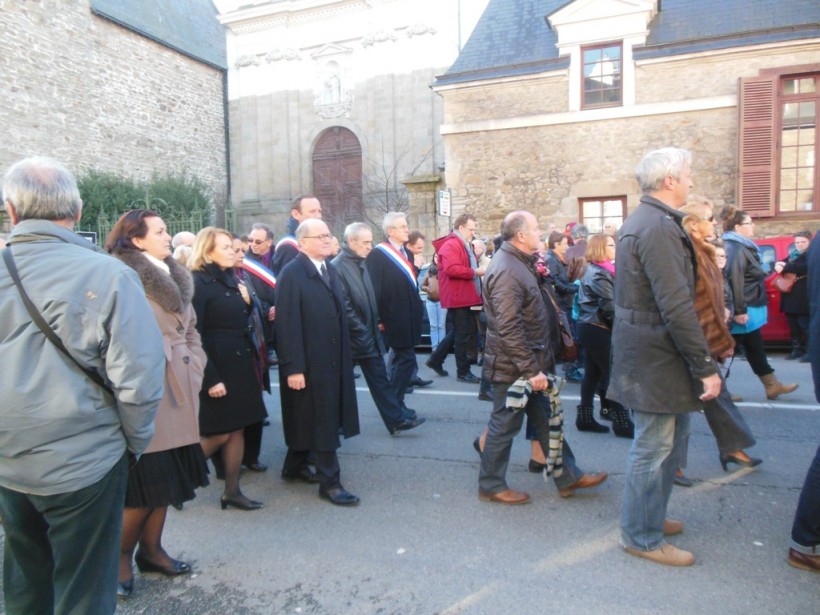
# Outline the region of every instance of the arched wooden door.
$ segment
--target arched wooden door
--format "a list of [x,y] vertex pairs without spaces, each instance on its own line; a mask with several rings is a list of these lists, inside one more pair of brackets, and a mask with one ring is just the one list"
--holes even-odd
[[323,132],[316,143],[313,155],[313,191],[322,204],[323,217],[334,234],[340,237],[346,225],[355,221],[363,221],[362,200],[362,153],[360,144],[356,136],[348,129],[341,127],[332,127]]

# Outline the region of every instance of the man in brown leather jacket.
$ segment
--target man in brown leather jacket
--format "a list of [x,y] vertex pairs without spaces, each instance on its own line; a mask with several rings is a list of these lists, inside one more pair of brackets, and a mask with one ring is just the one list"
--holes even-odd
[[[479,496],[481,500],[509,504],[526,504],[530,498],[527,493],[512,490],[507,486],[505,478],[513,438],[520,431],[525,412],[535,425],[544,452],[549,449],[549,397],[542,393],[549,388],[547,372],[554,362],[549,344],[549,316],[534,265],[541,235],[537,219],[530,212],[516,211],[507,215],[502,226],[503,245],[493,258],[484,276],[483,297],[488,321],[485,348],[484,376],[493,383],[493,407],[482,457],[479,479]],[[586,474],[576,466],[573,454],[565,438],[562,449],[563,468],[560,476],[552,475],[561,497],[571,496],[575,489],[595,486],[607,479],[607,473]],[[528,380],[533,392],[523,410],[508,407],[507,398],[508,390],[518,380]]]

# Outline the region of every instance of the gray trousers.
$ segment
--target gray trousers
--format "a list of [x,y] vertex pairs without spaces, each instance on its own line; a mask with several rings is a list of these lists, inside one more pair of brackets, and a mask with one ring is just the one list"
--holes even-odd
[[719,396],[704,403],[704,413],[710,428],[714,435],[721,455],[752,447],[756,442],[748,425],[733,401],[727,388],[725,379],[721,376],[722,383]]
[[[479,486],[483,491],[496,494],[509,489],[505,480],[513,438],[520,432],[525,414],[529,418],[536,430],[538,439],[545,453],[549,450],[549,421],[550,409],[548,396],[539,394],[531,395],[524,410],[514,410],[506,407],[506,395],[511,383],[493,383],[493,409],[488,426],[488,434],[482,455],[479,478]],[[574,456],[565,436],[562,451],[563,471],[561,477],[554,477],[555,486],[560,489],[570,485],[579,479],[583,473],[576,465]]]

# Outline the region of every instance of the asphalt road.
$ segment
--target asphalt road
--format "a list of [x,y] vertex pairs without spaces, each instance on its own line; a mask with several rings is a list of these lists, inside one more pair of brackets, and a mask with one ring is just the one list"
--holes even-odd
[[[221,511],[218,502],[222,486],[216,481],[180,512],[170,509],[164,543],[170,554],[193,563],[195,574],[173,579],[136,573],[135,593],[117,609],[123,614],[496,614],[505,613],[710,614],[791,614],[820,612],[820,576],[790,568],[785,561],[792,519],[805,473],[820,440],[820,408],[814,399],[809,365],[789,362],[774,354],[771,361],[781,379],[800,382],[800,390],[775,402],[767,402],[761,386],[745,362],[736,361],[729,387],[747,400],[739,404],[759,441],[749,452],[765,460],[757,469],[723,473],[714,440],[702,415],[694,415],[687,473],[697,483],[690,489],[675,487],[669,513],[687,523],[685,532],[670,542],[695,553],[697,564],[687,570],[664,567],[625,555],[618,546],[618,520],[629,441],[611,436],[576,432],[573,407],[578,403],[578,385],[568,384],[563,393],[567,435],[583,470],[608,470],[610,479],[600,487],[560,500],[553,484],[526,470],[530,447],[522,435],[516,439],[508,478],[511,486],[532,493],[529,505],[510,507],[477,500],[478,457],[471,445],[486,423],[491,403],[476,400],[477,386],[431,375],[435,384],[412,395],[409,404],[428,420],[417,430],[389,437],[365,388],[359,390],[362,435],[343,443],[340,453],[343,485],[363,499],[360,506],[348,510],[319,500],[314,486],[283,483],[278,476],[285,452],[280,426],[278,390],[268,400],[272,425],[265,429],[262,460],[271,466],[266,474],[243,474],[244,493],[266,504],[260,512]],[[419,356],[422,376],[430,374]]]

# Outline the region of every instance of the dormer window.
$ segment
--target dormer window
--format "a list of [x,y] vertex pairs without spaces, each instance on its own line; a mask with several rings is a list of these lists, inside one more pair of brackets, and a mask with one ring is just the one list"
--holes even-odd
[[622,104],[622,46],[619,42],[600,45],[582,47],[582,60],[583,64],[582,79],[582,109],[612,106],[618,106]]

